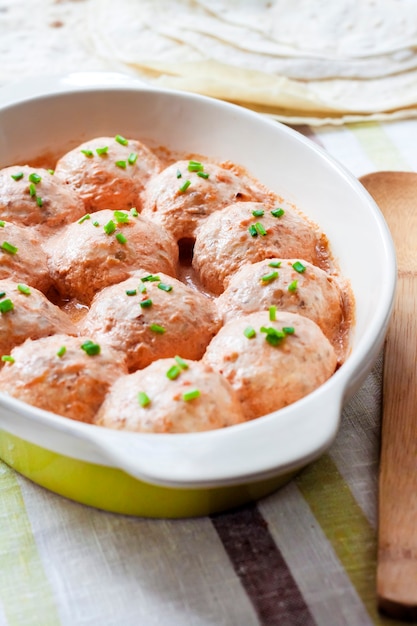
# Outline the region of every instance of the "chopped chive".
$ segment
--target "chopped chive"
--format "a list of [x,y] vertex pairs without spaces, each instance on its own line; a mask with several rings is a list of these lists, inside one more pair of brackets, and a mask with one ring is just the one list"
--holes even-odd
[[96,147],[96,152],[98,156],[103,156],[107,154],[109,147],[107,146],[103,146],[105,147],[97,148]]
[[280,267],[282,262],[281,261],[273,260],[268,263],[269,266],[274,268],[278,268]]
[[188,188],[191,184],[191,182],[190,180],[186,180],[183,185],[179,188],[179,192],[184,193]]
[[109,235],[110,235],[115,232],[116,228],[116,226],[112,219],[106,224],[105,224],[103,228],[106,234]]
[[18,284],[17,287],[18,291],[22,293],[22,294],[29,295],[31,294],[30,287],[24,284]]
[[141,390],[138,394],[138,401],[140,406],[144,408],[148,406],[150,403],[151,402],[150,399],[146,393],[142,391]]
[[151,299],[149,298],[140,302],[140,306],[143,308],[149,308],[151,307],[153,303]]
[[136,208],[134,207],[131,208],[131,213],[133,217],[138,217],[139,214]]
[[17,253],[18,249],[18,248],[11,244],[6,241],[0,245],[0,247],[1,249],[6,252],[13,255]]
[[115,164],[116,166],[122,169],[125,169],[126,167],[126,161],[122,160],[119,160],[115,162]]
[[182,174],[180,170],[178,168],[176,174],[177,179],[182,178]]
[[125,146],[128,145],[128,140],[122,136],[118,134],[115,136],[115,140],[120,144]]
[[36,202],[39,207],[42,207],[43,205],[43,201],[42,197],[38,196],[36,196]]
[[0,221],[0,227],[4,227],[5,225],[5,221],[1,220]]
[[60,358],[64,356],[66,352],[67,348],[65,346],[61,346],[57,352],[56,355]]
[[193,389],[183,394],[182,397],[184,401],[190,401],[199,397],[200,395],[200,391],[197,389]]
[[101,226],[100,225],[98,221],[94,221],[93,224],[93,226],[97,227]]
[[263,217],[264,215],[264,210],[262,209],[257,209],[252,211],[252,215],[255,217]]
[[138,156],[138,154],[133,152],[129,154],[128,161],[129,165],[133,165],[136,163]]
[[90,158],[94,156],[93,151],[89,149],[82,149],[81,151],[86,157]]
[[255,329],[251,326],[247,326],[243,332],[245,336],[249,339],[253,338],[256,336],[256,332]]
[[306,269],[306,265],[305,267],[301,262],[297,261],[296,262],[292,264],[293,269],[299,273],[303,273]]
[[171,380],[175,380],[179,376],[181,372],[181,368],[177,365],[173,365],[167,370],[166,374],[167,378],[169,378]]
[[269,317],[270,321],[276,321],[276,315],[277,307],[274,305],[273,305],[269,307]]
[[0,301],[0,313],[4,314],[14,309],[14,305],[13,303],[10,299],[7,299]]
[[142,278],[141,277],[141,282],[156,282],[160,281],[160,276],[150,274],[146,276]]
[[293,292],[295,292],[297,290],[298,282],[297,280],[293,280],[288,286],[288,291]]
[[0,292],[0,299],[4,297],[6,294],[6,292],[4,291],[2,292]]
[[34,172],[28,176],[29,181],[33,183],[38,184],[41,180],[41,176],[38,174]]
[[15,360],[11,355],[2,355],[1,359],[3,362],[7,362],[11,364],[12,364],[16,361]]
[[119,211],[118,210],[114,211],[114,216],[118,224],[119,223],[128,223],[129,221],[129,214],[123,211]]
[[179,356],[177,354],[174,358],[181,369],[186,370],[189,368],[188,363],[183,359]]
[[204,168],[203,164],[197,161],[191,160],[190,160],[188,164],[188,171],[193,172],[202,172]]
[[90,340],[88,340],[81,345],[81,349],[85,351],[87,355],[92,356],[100,354],[101,349],[99,345]]
[[47,171],[50,175],[54,175],[54,173],[55,173],[53,169],[48,169]]
[[137,295],[137,290],[135,289],[129,289],[125,291],[126,295],[131,296]]
[[271,212],[272,216],[278,218],[282,216],[285,212],[284,209],[280,208],[278,208],[271,210]]
[[139,286],[139,289],[140,293],[147,293],[147,290],[145,285],[143,284]]
[[78,220],[78,224],[82,224],[85,221],[90,219],[91,215],[89,214],[85,214],[83,217]]
[[116,236],[117,241],[122,244],[124,244],[128,241],[127,240],[126,236],[122,233],[117,233]]
[[286,335],[284,331],[271,327],[267,327],[261,326],[260,331],[266,334],[265,339],[270,345],[275,346],[282,342]]
[[37,196],[36,195],[36,188],[34,184],[32,182],[29,186],[29,193],[31,197]]
[[159,334],[163,334],[167,331],[166,330],[164,327],[157,324],[151,324],[149,328],[154,332],[158,333]]
[[261,277],[261,281],[266,282],[270,282],[275,279],[278,278],[278,274],[279,275],[277,271],[273,271]]
[[170,285],[165,284],[163,283],[159,283],[158,286],[158,288],[164,291],[169,292],[173,290],[173,287]]
[[199,171],[197,172],[197,176],[198,176],[204,179],[208,179],[209,177],[209,173],[201,171]]
[[253,224],[249,226],[248,230],[250,234],[252,237],[256,237],[258,234],[256,228],[254,224]]
[[259,235],[264,236],[268,233],[267,232],[263,225],[259,222],[256,222],[255,225],[256,230]]
[[16,181],[20,180],[22,179],[24,175],[23,172],[19,172],[15,174],[12,174],[11,177]]
[[282,330],[286,335],[290,335],[295,333],[295,328],[293,327],[283,327]]

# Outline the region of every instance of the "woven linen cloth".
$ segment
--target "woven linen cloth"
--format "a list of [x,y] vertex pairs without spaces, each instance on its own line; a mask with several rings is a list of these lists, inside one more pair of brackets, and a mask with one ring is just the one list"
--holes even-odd
[[[382,355],[360,390],[344,409],[339,433],[330,450],[282,489],[254,504],[210,517],[169,521],[126,517],[88,508],[49,492],[27,480],[0,461],[0,626],[310,626],[365,626],[396,623],[377,614],[375,592],[378,459],[380,436]],[[0,86],[6,87],[23,78],[80,70],[114,70],[81,49],[79,41],[71,39],[71,26],[78,18],[82,1],[0,0]],[[296,128],[324,148],[358,177],[376,170],[417,170],[417,120],[326,126],[314,130],[306,126]]]

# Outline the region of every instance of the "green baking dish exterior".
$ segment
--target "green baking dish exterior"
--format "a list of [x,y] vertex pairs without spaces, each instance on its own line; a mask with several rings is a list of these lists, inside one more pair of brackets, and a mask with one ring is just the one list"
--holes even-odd
[[44,488],[75,501],[96,508],[120,514],[153,518],[176,518],[201,516],[228,510],[258,499],[271,493],[286,483],[295,475],[295,471],[282,475],[246,484],[208,488],[175,488],[153,485],[136,479],[121,470],[79,460],[55,453],[19,438],[4,431],[0,431],[0,457],[10,466],[18,472]]

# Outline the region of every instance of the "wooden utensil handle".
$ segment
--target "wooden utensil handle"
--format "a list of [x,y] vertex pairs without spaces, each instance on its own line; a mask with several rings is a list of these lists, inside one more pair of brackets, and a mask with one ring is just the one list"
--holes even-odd
[[393,617],[405,620],[417,620],[417,276],[412,273],[408,276],[403,273],[399,278],[394,311],[386,341],[384,365],[384,387],[383,398],[384,410],[380,468],[379,501],[379,546],[377,576],[377,591],[380,610]]

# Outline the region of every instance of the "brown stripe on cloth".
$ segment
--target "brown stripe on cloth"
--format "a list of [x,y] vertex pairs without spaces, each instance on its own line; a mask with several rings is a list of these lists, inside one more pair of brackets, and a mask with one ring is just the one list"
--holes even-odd
[[211,519],[235,570],[263,626],[313,626],[315,622],[282,555],[269,532],[268,525],[255,505],[250,505],[233,511],[212,515]]

